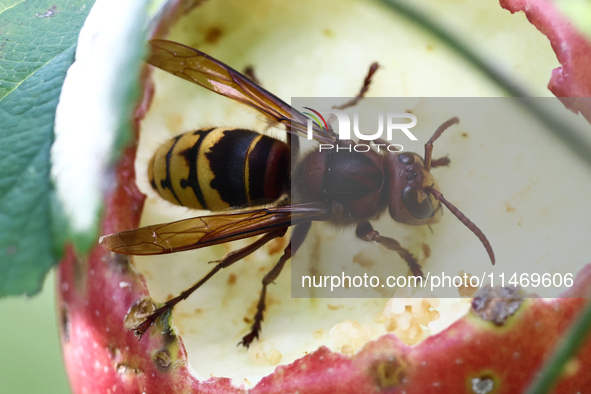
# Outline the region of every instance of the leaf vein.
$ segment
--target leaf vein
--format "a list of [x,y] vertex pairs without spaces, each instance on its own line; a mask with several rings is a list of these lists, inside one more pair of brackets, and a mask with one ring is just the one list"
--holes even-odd
[[22,0],[16,3],[11,6],[8,7],[1,11],[0,10],[0,15],[5,12],[15,7],[21,3],[22,3],[26,0]]
[[74,44],[67,47],[65,49],[48,61],[42,66],[38,68],[19,82],[10,82],[14,84],[15,84],[14,88],[7,92],[4,96],[0,98],[0,103],[13,92],[23,83],[33,76],[57,58],[62,55],[69,50],[76,47],[77,43],[74,43]]

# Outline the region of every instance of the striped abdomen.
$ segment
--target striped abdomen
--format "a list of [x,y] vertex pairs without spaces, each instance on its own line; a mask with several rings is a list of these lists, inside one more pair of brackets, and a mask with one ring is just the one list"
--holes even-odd
[[272,202],[278,198],[289,185],[289,151],[287,145],[283,142],[250,130],[238,129],[214,128],[186,133],[173,138],[159,148],[149,163],[148,174],[152,187],[167,201],[190,208],[218,211],[233,207],[240,207]]

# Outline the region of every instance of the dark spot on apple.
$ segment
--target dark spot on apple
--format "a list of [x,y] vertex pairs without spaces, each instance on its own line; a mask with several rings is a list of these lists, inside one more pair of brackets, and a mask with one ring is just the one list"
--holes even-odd
[[68,309],[66,304],[64,303],[61,308],[60,312],[60,316],[61,328],[63,340],[64,343],[68,343],[70,339],[70,327],[69,314]]
[[524,297],[519,288],[511,287],[493,287],[487,286],[477,291],[472,302],[472,310],[484,320],[489,321],[498,326],[503,325],[518,309],[523,302]]
[[488,394],[494,391],[495,386],[495,382],[491,376],[487,375],[482,375],[484,376],[473,378],[471,380],[471,388],[473,393],[478,394]]
[[120,254],[113,253],[113,258],[106,259],[108,264],[109,262],[111,268],[115,270],[118,274],[124,274],[128,272],[131,265],[129,256]]
[[126,364],[122,363],[115,365],[116,370],[119,375],[135,375],[140,373],[139,369],[132,368]]
[[117,364],[117,361],[121,359],[121,352],[116,343],[112,342],[108,344],[107,348],[109,356],[114,362],[114,364]]
[[397,357],[391,356],[391,357],[373,362],[370,368],[370,373],[373,377],[376,384],[380,389],[388,389],[401,384],[405,375],[404,370],[404,366]]
[[136,302],[130,309],[125,317],[124,323],[124,327],[129,330],[136,328],[140,324],[145,321],[147,317],[151,315],[156,311],[156,307],[152,300],[148,297],[144,297]]
[[429,258],[431,254],[431,250],[428,244],[424,243],[421,243],[421,247],[425,258]]
[[170,354],[165,350],[159,350],[153,355],[153,359],[157,366],[162,369],[166,369],[169,368],[172,363],[172,360]]
[[217,27],[212,27],[207,30],[207,31],[205,35],[205,41],[210,44],[216,44],[222,36],[223,35],[223,31],[221,28]]

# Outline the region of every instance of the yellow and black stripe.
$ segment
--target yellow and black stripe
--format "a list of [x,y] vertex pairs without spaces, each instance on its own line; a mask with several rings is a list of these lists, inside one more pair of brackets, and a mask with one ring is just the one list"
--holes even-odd
[[151,185],[162,198],[175,204],[195,209],[203,209],[218,211],[233,207],[250,206],[275,201],[289,186],[289,149],[285,143],[250,130],[240,129],[212,128],[186,133],[173,138],[159,148],[149,163],[148,174]]

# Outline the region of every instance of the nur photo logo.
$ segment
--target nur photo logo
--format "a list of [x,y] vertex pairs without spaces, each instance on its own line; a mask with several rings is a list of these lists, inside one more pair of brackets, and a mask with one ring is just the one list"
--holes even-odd
[[[418,139],[408,130],[417,124],[417,119],[415,115],[408,113],[377,113],[378,129],[374,134],[365,134],[360,131],[359,122],[359,113],[353,113],[353,127],[351,128],[351,121],[348,114],[341,110],[333,109],[323,110],[319,111],[309,107],[302,107],[312,112],[302,112],[308,116],[307,129],[307,139],[312,141],[313,137],[314,122],[322,130],[329,130],[328,124],[332,120],[336,119],[338,126],[338,140],[351,140],[352,136],[351,129],[355,137],[362,141],[373,141],[379,152],[381,147],[391,152],[399,152],[405,150],[401,144],[389,143],[393,140],[395,131],[400,131],[408,138],[414,142]],[[367,144],[359,143],[361,144],[340,146],[337,144],[320,144],[319,151],[334,149],[361,152],[367,152],[371,147]],[[322,113],[330,115],[327,122]],[[410,122],[402,123],[400,122],[405,119],[410,120]],[[383,139],[384,131],[384,127],[386,136]]]

